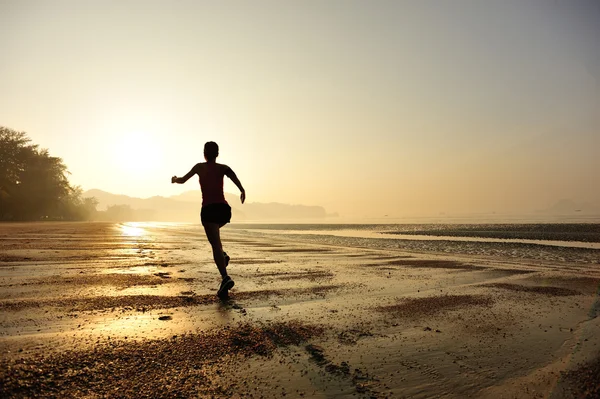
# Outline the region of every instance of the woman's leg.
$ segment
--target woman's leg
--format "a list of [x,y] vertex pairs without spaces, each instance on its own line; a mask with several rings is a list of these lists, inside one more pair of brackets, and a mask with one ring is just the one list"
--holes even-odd
[[220,273],[223,278],[227,276],[227,272],[226,268],[225,259],[223,252],[222,245],[220,237],[220,225],[217,223],[204,223],[203,225],[209,242],[212,248],[214,261]]
[[[223,249],[223,253],[225,260],[225,266],[227,269],[228,263],[229,265],[230,258],[224,250]],[[220,229],[228,223],[220,223],[219,226]]]

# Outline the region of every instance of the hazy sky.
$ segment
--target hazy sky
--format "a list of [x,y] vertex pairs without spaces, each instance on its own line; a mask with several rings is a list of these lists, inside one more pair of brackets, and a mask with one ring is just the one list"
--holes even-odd
[[[73,184],[135,196],[171,195],[198,188],[197,179],[182,186],[169,184],[171,175],[182,175],[202,159],[203,143],[212,139],[221,145],[220,161],[232,166],[246,187],[249,201],[297,203],[322,206],[345,215],[392,216],[436,215],[442,212],[521,212],[547,207],[562,198],[600,202],[600,2],[592,0],[404,1],[52,1],[0,0],[0,124],[29,134],[33,141],[66,161]],[[238,192],[228,181],[226,191]]]

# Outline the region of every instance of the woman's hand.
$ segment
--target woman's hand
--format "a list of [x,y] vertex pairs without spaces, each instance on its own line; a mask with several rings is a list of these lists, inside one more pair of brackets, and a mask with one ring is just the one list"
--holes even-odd
[[171,181],[171,183],[177,183],[177,181],[178,177],[174,176],[172,176]]
[[240,198],[242,205],[245,201],[246,196],[245,191],[242,191],[240,197]]

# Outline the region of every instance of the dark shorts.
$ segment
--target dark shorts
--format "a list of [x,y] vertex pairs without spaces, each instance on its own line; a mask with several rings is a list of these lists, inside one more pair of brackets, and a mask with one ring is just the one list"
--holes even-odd
[[231,218],[231,208],[228,204],[224,203],[217,203],[203,206],[201,210],[201,218],[202,224],[209,223],[216,223],[222,225],[230,222]]

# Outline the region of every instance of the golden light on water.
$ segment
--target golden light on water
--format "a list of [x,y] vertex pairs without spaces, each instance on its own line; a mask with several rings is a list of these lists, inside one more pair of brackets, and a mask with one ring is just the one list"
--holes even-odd
[[141,237],[146,235],[147,234],[146,230],[142,228],[136,223],[129,223],[125,224],[121,224],[119,227],[121,231],[122,235],[130,237]]

